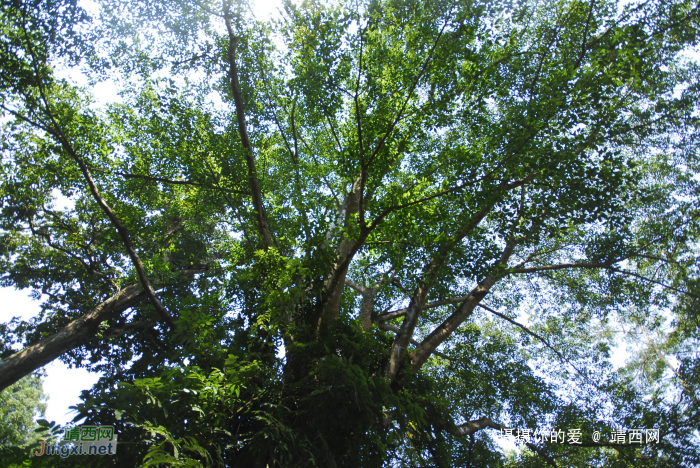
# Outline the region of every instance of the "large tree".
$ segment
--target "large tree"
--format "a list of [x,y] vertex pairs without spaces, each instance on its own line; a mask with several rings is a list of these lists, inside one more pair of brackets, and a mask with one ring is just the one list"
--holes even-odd
[[[1,167],[0,268],[2,285],[29,288],[45,299],[38,318],[4,325],[0,389],[56,359],[104,372],[78,409],[90,423],[118,425],[120,445],[116,458],[32,460],[57,466],[164,464],[246,467],[301,466],[689,466],[698,462],[699,308],[698,65],[689,53],[698,43],[700,11],[695,1],[553,1],[389,0],[283,3],[275,20],[257,21],[245,3],[198,0],[101,1],[92,15],[68,0],[2,0],[0,53]],[[494,441],[494,430],[544,430],[580,430],[580,443],[524,440],[518,453],[505,457]],[[117,102],[98,107],[89,90],[67,79],[78,72],[91,84],[108,79],[122,90]],[[637,444],[609,438],[618,428],[659,428],[661,441]],[[611,348],[624,337],[638,346],[626,369],[610,365]]]

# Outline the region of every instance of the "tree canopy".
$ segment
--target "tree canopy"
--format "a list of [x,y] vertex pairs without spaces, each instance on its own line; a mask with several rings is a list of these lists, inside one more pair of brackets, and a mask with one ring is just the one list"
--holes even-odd
[[38,416],[43,416],[46,408],[46,397],[43,392],[41,378],[35,375],[31,375],[20,380],[8,388],[0,394],[0,447],[15,447],[29,445],[37,439],[34,430],[38,427],[33,419]]
[[[0,0],[0,152],[0,285],[28,289],[43,300],[39,316],[27,322],[16,319],[1,326],[0,390],[56,359],[104,373],[79,406],[77,420],[118,427],[120,444],[116,457],[33,458],[22,466],[437,467],[678,467],[699,464],[700,333],[698,104],[700,100],[699,65],[691,53],[699,44],[700,6],[691,0],[608,1],[357,0],[284,2],[273,19],[255,19],[253,5],[227,0],[103,0],[86,6],[69,0]],[[90,90],[105,80],[121,89],[117,101],[101,105]],[[500,431],[522,434],[518,452],[505,454],[495,440]],[[614,438],[615,430],[659,430],[659,441]],[[629,361],[621,369],[611,364],[611,351],[622,341],[633,346]],[[530,436],[536,432],[577,431],[579,439],[541,440]]]

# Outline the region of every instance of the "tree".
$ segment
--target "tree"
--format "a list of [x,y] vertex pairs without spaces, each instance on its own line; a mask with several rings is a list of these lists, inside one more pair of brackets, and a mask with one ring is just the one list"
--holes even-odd
[[[685,53],[697,44],[700,13],[694,1],[649,1],[620,5],[610,1],[502,2],[388,0],[284,3],[278,20],[256,21],[244,3],[190,0],[137,2],[104,0],[97,18],[69,1],[2,1],[0,104],[3,110],[2,249],[2,285],[29,288],[46,296],[39,318],[4,326],[5,343],[23,343],[22,352],[6,346],[0,364],[0,389],[57,358],[106,373],[79,406],[79,419],[118,426],[121,442],[116,459],[79,460],[84,464],[215,466],[689,466],[700,461],[695,431],[698,426],[698,238],[698,65]],[[656,344],[672,369],[644,373],[646,361],[618,373],[609,362],[616,328],[632,324],[652,336],[672,332],[672,341]],[[524,441],[520,453],[507,459],[494,442],[494,432],[553,429],[580,430],[580,442]],[[93,82],[109,78],[122,85],[121,103],[97,107],[88,92],[60,76],[72,66]],[[609,441],[613,429],[659,428],[660,443]],[[65,210],[54,207],[59,194],[72,201]]]
[[34,375],[23,378],[8,388],[0,394],[0,446],[7,447],[25,446],[31,444],[36,438],[33,430],[38,427],[33,419],[37,416],[43,416],[46,408],[46,398],[43,392],[41,378]]

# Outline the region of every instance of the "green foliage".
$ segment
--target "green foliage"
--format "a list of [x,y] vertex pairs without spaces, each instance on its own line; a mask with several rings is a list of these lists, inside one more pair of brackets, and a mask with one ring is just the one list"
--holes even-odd
[[[83,394],[76,421],[117,426],[120,443],[115,457],[32,457],[3,447],[12,466],[163,466],[292,467],[469,466],[512,467],[567,466],[674,467],[700,464],[696,433],[700,418],[699,329],[700,66],[685,53],[699,44],[700,12],[691,0],[652,1],[621,5],[614,1],[500,2],[389,0],[281,3],[279,15],[265,22],[254,18],[246,2],[102,0],[94,17],[72,1],[0,0],[0,285],[31,289],[43,302],[39,317],[0,325],[2,366],[16,358],[15,349],[57,339],[62,361],[103,373],[99,383]],[[551,443],[519,444],[516,452],[504,453],[493,436],[500,426],[528,429],[581,429],[584,447]],[[660,428],[661,442],[639,446],[593,445],[593,434],[619,428]],[[111,298],[145,285],[147,279],[176,326],[168,326],[153,296],[138,293],[111,309]],[[101,81],[120,88],[118,101],[99,105],[90,90]],[[613,365],[610,357],[621,342],[631,345],[628,363]],[[82,88],[63,77],[80,71],[90,86]],[[16,425],[15,444],[31,442]],[[44,422],[41,438],[61,429]]]
[[26,447],[34,443],[37,437],[34,431],[36,427],[35,418],[44,414],[47,398],[44,394],[40,377],[33,375],[24,378],[0,393],[0,447]]

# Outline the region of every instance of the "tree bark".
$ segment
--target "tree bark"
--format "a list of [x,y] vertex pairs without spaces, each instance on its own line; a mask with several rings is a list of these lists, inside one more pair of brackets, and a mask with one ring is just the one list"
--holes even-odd
[[461,229],[452,240],[442,245],[424,269],[423,280],[415,289],[400,329],[391,348],[390,356],[385,369],[385,378],[392,382],[396,379],[409,344],[413,338],[414,331],[428,295],[437,274],[442,267],[453,247],[458,243],[470,232],[475,229],[496,204],[492,202],[485,208],[475,213],[468,224]]
[[423,340],[416,350],[411,355],[411,365],[414,370],[419,370],[428,358],[442,342],[448,338],[473,312],[474,309],[490,290],[497,280],[494,276],[489,276],[478,285],[472,291],[453,314]]
[[67,352],[90,341],[98,331],[100,324],[126,309],[134,305],[147,296],[141,285],[130,285],[120,291],[115,295],[102,303],[90,312],[73,321],[56,333],[14,354],[0,362],[0,392],[4,389]]
[[244,107],[238,76],[236,57],[235,53],[239,38],[235,36],[232,28],[228,2],[224,3],[225,13],[225,21],[229,38],[229,47],[228,52],[230,85],[235,105],[239,134],[241,138],[241,142],[245,150],[245,158],[248,171],[248,180],[255,212],[255,219],[266,250],[274,247],[273,239],[267,223],[267,219],[263,203],[261,190],[259,184],[253,150],[247,130]]

